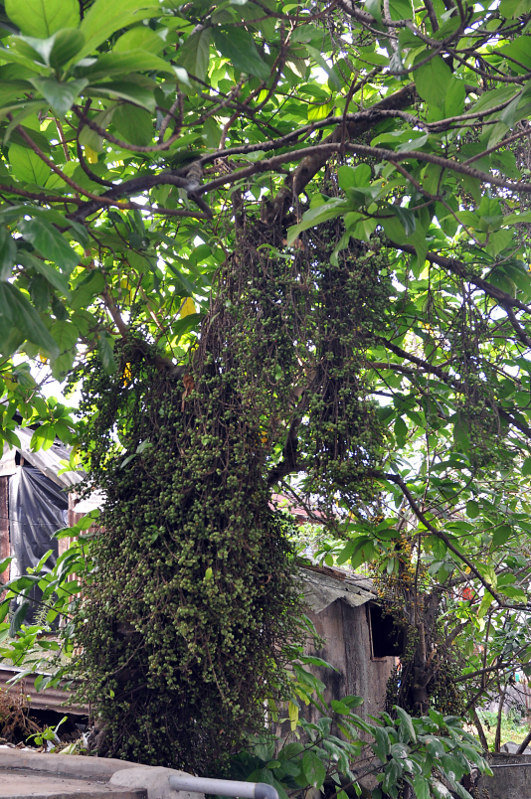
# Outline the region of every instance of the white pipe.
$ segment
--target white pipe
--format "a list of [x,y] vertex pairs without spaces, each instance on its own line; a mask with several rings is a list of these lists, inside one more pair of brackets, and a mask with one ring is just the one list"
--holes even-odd
[[243,781],[215,779],[210,778],[196,777],[188,775],[178,776],[172,774],[169,778],[169,784],[172,789],[226,796],[237,797],[241,799],[279,799],[278,793],[274,787],[265,783],[255,783]]

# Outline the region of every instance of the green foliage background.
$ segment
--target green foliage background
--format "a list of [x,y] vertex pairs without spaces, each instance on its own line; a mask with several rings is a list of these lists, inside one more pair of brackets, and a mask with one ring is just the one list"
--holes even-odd
[[[1,436],[16,446],[15,416],[35,426],[34,447],[51,446],[56,435],[74,446],[73,462],[90,466],[92,482],[107,488],[104,528],[91,549],[99,576],[81,615],[89,690],[107,721],[109,751],[126,754],[118,720],[130,711],[140,726],[131,735],[135,755],[151,761],[158,746],[146,735],[147,699],[164,688],[182,703],[185,674],[201,681],[212,723],[175,757],[179,763],[201,764],[236,742],[233,732],[221,737],[220,707],[233,724],[255,724],[260,703],[280,678],[295,600],[287,578],[291,567],[282,524],[268,503],[277,490],[320,508],[329,536],[322,554],[329,564],[370,565],[409,631],[410,668],[425,688],[400,700],[422,715],[441,697],[436,675],[453,663],[470,712],[485,693],[511,681],[515,669],[529,671],[530,646],[519,633],[527,623],[529,575],[530,374],[529,177],[529,0],[475,3],[336,0],[331,3],[141,1],[9,0],[0,6],[0,343]],[[57,380],[84,380],[83,421],[40,389],[39,364]],[[39,635],[25,627],[5,652],[23,654]],[[51,597],[59,592],[64,612],[68,593],[57,574],[42,582]],[[181,719],[199,718],[197,690]],[[76,636],[74,622],[64,640],[68,649]],[[244,648],[249,664],[250,684],[241,663]],[[10,589],[24,594],[33,578]],[[10,628],[15,634],[24,620],[22,611]],[[241,706],[241,683],[251,686]]]

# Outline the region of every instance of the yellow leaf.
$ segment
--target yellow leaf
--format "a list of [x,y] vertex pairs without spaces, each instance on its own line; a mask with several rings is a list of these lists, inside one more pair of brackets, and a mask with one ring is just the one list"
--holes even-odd
[[180,316],[183,317],[196,313],[196,308],[194,302],[192,298],[188,297],[182,304],[180,310]]
[[90,163],[95,165],[98,161],[98,153],[90,147],[86,145],[85,146],[85,152],[86,160]]
[[289,700],[288,707],[288,713],[290,722],[291,732],[295,731],[297,727],[299,718],[299,707],[293,702]]
[[122,378],[123,385],[126,386],[131,382],[132,376],[131,366],[130,363],[126,363],[124,367]]

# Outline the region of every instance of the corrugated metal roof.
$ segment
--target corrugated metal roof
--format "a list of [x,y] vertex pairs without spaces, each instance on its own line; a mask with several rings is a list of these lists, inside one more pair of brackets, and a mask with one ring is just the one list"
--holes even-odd
[[377,599],[377,594],[371,579],[363,576],[325,567],[307,566],[300,569],[300,574],[302,581],[305,601],[309,609],[317,613],[321,612],[335,601],[341,599],[352,607],[360,606],[369,601]]
[[3,691],[12,692],[14,696],[22,691],[28,698],[29,709],[44,710],[53,710],[58,712],[79,715],[88,715],[88,708],[71,702],[71,694],[65,690],[49,687],[38,693],[34,685],[36,675],[26,675],[21,682],[13,684],[8,682],[20,674],[24,670],[13,666],[2,665],[0,667],[0,687]]
[[14,474],[17,467],[15,457],[17,452],[32,466],[38,469],[47,477],[61,487],[69,487],[82,481],[85,477],[84,472],[64,471],[64,462],[69,460],[70,452],[68,448],[58,443],[54,443],[49,449],[43,449],[33,452],[31,448],[31,439],[34,431],[29,428],[18,427],[14,430],[20,442],[20,447],[11,447],[4,445],[3,455],[0,459],[0,476]]

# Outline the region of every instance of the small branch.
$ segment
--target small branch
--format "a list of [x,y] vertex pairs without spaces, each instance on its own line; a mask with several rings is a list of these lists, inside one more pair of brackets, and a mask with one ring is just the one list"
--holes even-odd
[[439,26],[436,14],[431,0],[424,0],[424,3],[427,10],[429,19],[434,33],[439,29]]
[[31,192],[13,186],[9,186],[5,184],[0,184],[0,193],[5,194],[12,194],[45,203],[63,203],[68,202],[80,205],[83,201],[76,197],[71,197],[67,198],[55,195],[49,195]]
[[517,755],[524,754],[525,751],[527,747],[531,742],[531,728],[528,733],[524,739],[519,746],[515,754]]
[[[482,290],[499,303],[506,311],[508,307],[517,308],[527,313],[531,314],[531,307],[491,284],[486,280],[473,274],[470,270],[465,262],[439,255],[429,251],[425,257],[429,262],[445,268]],[[417,250],[411,245],[392,241],[393,245],[404,252],[415,255]]]
[[174,133],[167,140],[156,145],[134,145],[119,139],[98,125],[86,115],[82,109],[78,106],[73,106],[72,110],[77,115],[81,122],[99,135],[122,149],[135,152],[159,152],[167,150],[178,138],[180,134],[180,128]]
[[[146,191],[158,185],[172,185],[186,190],[190,185],[190,179],[170,172],[163,172],[134,178],[114,186],[101,195],[91,195],[92,201],[85,203],[69,217],[79,222],[91,214],[99,210],[102,206],[117,205],[116,198]],[[196,195],[200,192],[200,187],[189,195],[203,211],[199,218],[210,218],[212,214],[208,206]],[[157,212],[178,216],[198,216],[198,214],[184,209],[157,209]],[[145,210],[146,206],[133,206]]]
[[484,752],[488,752],[488,744],[483,727],[480,720],[475,707],[472,710],[472,714],[474,721],[478,734],[479,739]]
[[[179,135],[182,127],[182,122],[184,115],[184,104],[182,92],[177,91],[177,95],[175,100],[168,112],[162,121],[159,133],[159,145],[164,144],[163,139],[170,122],[173,118],[176,124],[174,130],[174,135]],[[178,108],[179,112],[179,117],[175,119],[175,112]]]
[[522,131],[514,134],[504,139],[492,147],[482,152],[471,157],[462,163],[467,165],[488,155],[522,138],[531,136],[531,127],[525,129]]
[[374,477],[378,477],[383,478],[398,485],[408,502],[414,514],[429,532],[444,542],[449,550],[455,554],[470,570],[480,582],[488,593],[497,601],[500,606],[506,606],[502,598],[491,584],[484,578],[470,559],[455,546],[447,535],[441,530],[435,527],[427,518],[418,505],[401,476],[382,472],[374,472]]

